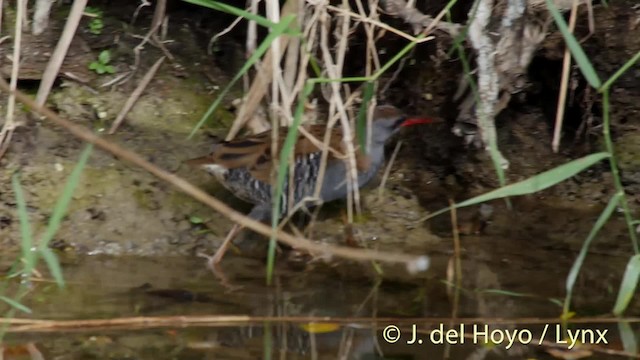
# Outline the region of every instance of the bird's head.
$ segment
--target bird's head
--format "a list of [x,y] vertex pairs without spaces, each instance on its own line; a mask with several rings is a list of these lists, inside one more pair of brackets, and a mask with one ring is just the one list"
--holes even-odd
[[383,105],[375,107],[372,124],[372,143],[384,143],[403,127],[406,127],[421,124],[427,124],[439,122],[433,119],[409,117],[396,107],[388,105]]

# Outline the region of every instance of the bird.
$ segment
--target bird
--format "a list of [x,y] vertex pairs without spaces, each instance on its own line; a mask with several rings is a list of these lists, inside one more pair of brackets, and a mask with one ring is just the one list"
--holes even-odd
[[[235,196],[254,205],[247,216],[252,219],[265,222],[271,218],[273,207],[272,193],[275,179],[271,176],[275,163],[272,157],[272,129],[257,134],[220,142],[214,145],[212,151],[207,155],[185,161],[188,165],[200,168],[213,176]],[[293,152],[293,177],[286,173],[280,204],[280,217],[286,216],[290,210],[290,204],[297,204],[313,196],[319,179],[323,144],[322,140],[327,131],[331,131],[328,156],[319,194],[320,202],[325,203],[347,197],[350,188],[347,184],[348,166],[343,158],[338,152],[344,153],[346,149],[343,131],[339,126],[328,130],[325,125],[311,125],[299,131]],[[398,108],[390,105],[375,106],[370,133],[370,142],[365,152],[354,142],[357,171],[357,184],[358,188],[366,185],[376,174],[384,162],[384,147],[386,142],[403,127],[436,122],[429,118],[410,118]],[[215,255],[209,258],[209,264],[215,266],[221,261],[228,247],[243,227],[236,224],[230,231]],[[278,131],[277,151],[278,157],[289,129],[282,127]],[[293,188],[289,188],[289,180],[293,178]],[[367,128],[365,140],[369,138],[369,130]]]

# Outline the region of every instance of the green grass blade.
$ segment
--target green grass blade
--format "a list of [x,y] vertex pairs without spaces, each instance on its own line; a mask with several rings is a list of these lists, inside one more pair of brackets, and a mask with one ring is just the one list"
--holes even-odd
[[[520,182],[514,183],[464,201],[455,205],[455,208],[460,208],[477,204],[492,200],[509,197],[534,193],[552,186],[561,182],[588,168],[594,164],[611,156],[606,152],[598,152],[570,162],[552,169],[529,178]],[[424,221],[440,215],[452,209],[448,207],[434,212],[423,218],[419,221]]]
[[[250,12],[240,8],[235,7],[225,3],[211,0],[183,0],[183,1],[215,10],[228,13],[243,18],[247,20],[256,22],[259,25],[268,28],[273,28],[277,26],[277,24],[262,16]],[[297,29],[287,29],[286,33],[290,35],[301,35],[300,31]]]
[[639,60],[640,60],[640,51],[637,53],[628,61],[605,82],[599,90],[601,92],[605,89],[607,89],[621,76],[632,66]]
[[93,145],[89,144],[81,154],[77,164],[72,171],[64,187],[61,195],[55,205],[47,227],[38,245],[39,250],[46,248],[53,237],[58,230],[78,183],[83,169],[84,168],[93,149]]
[[616,193],[610,200],[608,204],[592,227],[585,241],[584,241],[578,256],[574,262],[566,280],[566,295],[564,303],[563,312],[565,315],[569,312],[572,294],[575,283],[585,259],[591,243],[600,230],[608,220],[617,207],[622,197],[622,193]]
[[271,322],[266,322],[266,320],[263,324],[264,333],[263,334],[263,360],[272,360],[273,356],[274,346],[274,342]]
[[618,325],[620,336],[624,351],[630,354],[638,354],[639,352],[637,341],[633,330],[628,322],[619,322]]
[[35,266],[36,257],[33,248],[33,236],[23,191],[21,187],[18,174],[14,174],[12,178],[12,184],[16,199],[18,214],[21,238],[21,242],[22,258],[29,273]]
[[613,311],[613,315],[620,316],[622,314],[629,304],[636,290],[640,276],[640,253],[632,257],[628,262],[615,305]]
[[554,18],[555,22],[563,36],[567,45],[580,69],[584,76],[591,86],[597,89],[601,87],[602,83],[590,61],[575,37],[570,31],[563,17],[554,4],[552,0],[546,0],[547,7]]
[[[401,59],[406,54],[418,44],[416,42],[412,41],[397,53],[386,63],[374,74],[371,77],[373,81],[377,80],[380,77],[393,65]],[[416,38],[419,39],[424,38],[424,35],[420,35]]]
[[540,191],[557,184],[567,179],[588,168],[602,160],[608,158],[611,154],[604,152],[599,152],[570,162],[534,176],[522,181],[505,186],[490,192],[456,204],[457,208],[477,204],[491,200],[507,197],[529,194]]
[[5,296],[1,295],[0,296],[0,300],[1,300],[17,310],[30,314],[32,313],[31,309],[22,304],[15,300]]
[[189,136],[190,139],[204,123],[214,112],[227,94],[235,84],[264,54],[269,48],[274,40],[279,36],[285,32],[295,18],[295,15],[289,15],[282,18],[278,24],[274,26],[272,30],[266,38],[262,42],[247,61],[243,65],[239,71],[218,96],[218,97],[192,130]]
[[304,107],[306,100],[313,90],[315,82],[310,80],[305,86],[297,105],[294,115],[294,119],[285,139],[281,150],[278,164],[276,186],[273,191],[272,212],[272,228],[274,231],[270,239],[268,251],[267,264],[267,284],[271,284],[274,266],[276,245],[275,230],[278,225],[280,217],[280,211],[283,191],[285,191],[284,184],[288,172],[289,158],[293,152],[297,140],[299,127],[302,122]]
[[43,248],[39,251],[41,255],[47,264],[51,274],[59,287],[64,287],[65,284],[61,267],[57,257],[50,248]]
[[367,113],[369,102],[373,98],[375,86],[374,82],[365,82],[364,87],[362,102],[359,111],[356,124],[356,130],[358,142],[362,152],[366,154],[366,144],[367,138],[366,134],[367,120]]
[[510,291],[506,290],[498,289],[484,289],[480,291],[479,292],[479,293],[505,296],[518,297],[538,297],[535,295],[529,294]]

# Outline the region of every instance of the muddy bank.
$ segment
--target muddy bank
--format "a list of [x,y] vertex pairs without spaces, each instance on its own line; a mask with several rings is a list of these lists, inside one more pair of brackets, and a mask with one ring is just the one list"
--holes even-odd
[[[92,156],[56,241],[60,247],[87,254],[192,255],[200,250],[212,251],[230,226],[228,221],[147,174],[97,150]],[[459,201],[497,187],[495,172],[483,152],[463,145],[461,140],[450,133],[450,122],[400,135],[404,143],[387,184],[385,196],[378,200],[375,184],[364,192],[365,215],[354,227],[365,246],[426,252],[450,235],[448,215],[425,224],[415,225],[414,220],[446,205],[449,198]],[[231,74],[215,65],[234,52],[206,54],[203,33],[220,24],[194,29],[192,24],[177,16],[173,28],[181,28],[166,46],[176,57],[176,62],[165,64],[116,134],[105,137],[139,153],[163,168],[173,170],[241,210],[249,209],[205,175],[181,166],[181,161],[206,152],[211,141],[206,134],[223,135],[234,114],[223,106],[208,125],[191,140],[186,137]],[[512,164],[506,175],[511,183],[601,148],[598,132],[600,106],[597,99],[586,106],[584,90],[576,92],[577,118],[568,118],[568,124],[578,124],[587,119],[592,129],[575,142],[569,127],[560,154],[550,152],[549,101],[542,95],[559,74],[556,70],[543,74],[531,73],[532,90],[514,101],[499,119],[500,148]],[[60,129],[53,128],[44,120],[21,131],[7,156],[0,161],[3,168],[0,195],[1,210],[0,237],[5,248],[15,248],[19,241],[18,226],[10,177],[19,170],[26,193],[32,221],[38,229],[44,226],[57,196],[83,145]],[[495,203],[495,215],[485,233],[512,236],[516,229],[554,239],[570,239],[577,244],[589,229],[589,224],[611,195],[610,172],[604,163],[557,186],[516,203],[519,212],[530,215],[514,220],[500,202]],[[389,101],[403,88],[409,112],[445,115],[460,67],[455,61],[434,61],[427,55],[450,42],[444,38],[421,46],[415,54],[416,60],[405,67],[391,87]],[[115,89],[98,87],[116,75],[94,76],[86,85],[63,79],[48,103],[65,116],[102,134],[108,128],[135,85],[133,80]],[[596,32],[584,45],[603,75],[618,68],[640,46],[633,36],[611,39],[610,33],[637,33],[637,26],[628,10],[631,3],[619,2],[607,8],[596,7]],[[636,196],[635,126],[632,119],[638,108],[638,71],[631,70],[615,86],[612,106],[615,129],[625,181],[632,196]],[[140,40],[117,28],[118,19],[106,17],[104,36],[97,38],[82,32],[78,35],[89,45],[88,54],[93,57],[113,39],[119,39],[114,64],[118,71],[125,71],[133,59],[132,49]],[[314,233],[319,241],[343,242],[344,228],[339,204],[327,207]],[[576,223],[575,229],[559,227],[551,233],[546,222],[549,211],[560,217],[559,223]],[[140,69],[147,69],[162,52],[150,46],[141,58]],[[536,61],[556,66],[560,62],[546,51],[553,46],[546,44]],[[473,222],[478,208],[460,210],[461,221]],[[208,227],[190,221],[195,217],[206,220]],[[601,44],[607,45],[607,54],[598,57]],[[237,91],[226,102],[239,95]],[[627,21],[617,21],[624,15]]]

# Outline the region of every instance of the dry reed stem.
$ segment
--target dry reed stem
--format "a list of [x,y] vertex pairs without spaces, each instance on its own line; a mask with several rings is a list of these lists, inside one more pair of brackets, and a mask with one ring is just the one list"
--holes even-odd
[[162,33],[165,34],[168,26],[165,21],[166,9],[167,0],[157,0],[152,21],[151,28],[155,29],[151,35],[155,46],[157,46],[164,54],[168,58],[173,62],[174,59],[173,55],[168,51],[161,40],[157,34],[157,30],[162,27],[163,29]]
[[[168,328],[262,326],[266,323],[288,324],[322,323],[340,324],[349,329],[356,327],[369,326],[376,332],[382,329],[391,323],[401,326],[400,331],[406,333],[412,333],[414,329],[403,326],[419,323],[425,328],[447,322],[455,325],[462,324],[470,325],[480,323],[496,325],[539,325],[559,323],[561,319],[555,318],[517,318],[513,319],[497,318],[415,318],[331,317],[307,316],[303,317],[287,316],[280,316],[209,315],[191,315],[193,316],[137,317],[106,319],[72,320],[3,319],[2,323],[7,326],[6,333],[13,333],[89,332],[95,332],[99,330],[122,330]],[[567,319],[567,322],[573,324],[603,323],[614,323],[625,322],[636,323],[640,322],[640,318],[612,318],[587,317]],[[610,349],[595,345],[590,345],[583,348],[593,352],[639,359],[640,355],[620,350]],[[566,344],[534,338],[531,343],[552,348],[566,348]],[[477,335],[467,332],[463,335],[468,339],[474,339]],[[416,333],[429,335],[431,331],[418,329]]]
[[145,0],[140,0],[140,3],[136,8],[133,14],[131,19],[130,24],[131,25],[133,26],[142,8],[147,6],[151,6],[151,4],[149,1]]
[[405,2],[404,0],[387,0],[385,3],[385,9],[389,14],[400,18],[413,27],[414,32],[425,34],[437,27],[441,30],[450,34],[453,38],[459,34],[461,27],[459,24],[446,23],[441,23],[440,20],[446,11],[447,7],[444,7],[437,18],[433,19],[429,15],[425,15],[417,9],[415,7],[414,1]]
[[451,217],[453,240],[454,250],[454,254],[452,258],[453,262],[453,275],[451,283],[455,283],[455,286],[449,286],[448,289],[453,292],[453,301],[451,317],[453,319],[457,318],[460,292],[462,288],[462,279],[461,256],[461,249],[457,211],[454,200],[449,198],[449,204],[451,208]]
[[369,23],[383,29],[395,34],[408,40],[414,42],[418,43],[422,43],[434,39],[431,37],[419,38],[406,33],[390,26],[377,20],[371,19],[360,15],[350,10],[345,10],[332,5],[328,5],[325,7],[329,10],[340,13],[345,13],[358,20],[364,22]]
[[27,0],[20,3],[16,3],[21,5],[22,9],[22,31],[26,33],[29,29],[29,19],[28,4],[28,0]]
[[385,186],[387,181],[390,174],[391,169],[402,145],[402,141],[398,141],[390,158],[386,167],[380,184],[378,188],[378,201],[382,201],[384,193]]
[[[353,199],[359,199],[359,195],[357,179],[357,170],[353,140],[354,139],[350,123],[346,111],[346,107],[340,93],[340,83],[331,81],[330,85],[332,90],[329,112],[331,115],[336,108],[342,129],[343,140],[347,157],[347,186],[348,194],[353,193],[353,198],[347,197],[347,212],[349,223],[353,222]],[[324,23],[320,31],[320,46],[322,53],[325,68],[327,72],[327,77],[331,79],[338,79],[343,76],[338,70],[331,55],[329,47],[328,30],[329,25],[327,21],[328,15],[325,10],[324,15],[320,17],[320,21]]]
[[[565,46],[563,61],[563,71],[561,77],[560,88],[555,120],[554,133],[552,141],[552,151],[558,153],[561,137],[564,117],[570,71],[571,59],[571,55],[568,46]],[[573,35],[576,23],[578,4],[579,0],[573,0],[573,5],[571,9],[571,13],[569,23],[569,30]]]
[[34,12],[33,17],[32,27],[32,31],[33,35],[40,35],[48,26],[49,16],[51,7],[55,0],[36,0]]
[[[246,53],[246,56],[249,57],[254,53],[257,47],[257,23],[254,21],[249,21],[247,25]],[[255,15],[259,14],[258,13],[258,4],[260,0],[247,0],[250,1],[249,13],[250,12]]]
[[[10,83],[10,87],[11,91],[15,91],[17,87],[17,83],[19,74],[21,48],[23,9],[25,0],[17,0],[17,11],[15,23],[15,34],[13,47],[12,69]],[[15,97],[13,93],[8,96],[7,113],[3,127],[0,133],[0,158],[2,158],[9,147],[16,124],[15,123]]]
[[237,24],[242,20],[245,18],[241,16],[238,16],[231,24],[221,31],[217,33],[210,39],[207,47],[207,51],[208,55],[212,55],[212,48],[215,42],[221,37],[225,35],[229,32],[234,29]]
[[2,23],[3,15],[4,1],[2,0],[0,0],[0,35],[2,32]]
[[43,74],[36,98],[35,103],[40,106],[44,105],[46,101],[63,62],[81,19],[88,0],[74,0],[72,6],[59,41],[47,65]]
[[[96,135],[91,131],[62,118],[46,107],[38,105],[31,99],[20,91],[12,91],[6,81],[0,77],[0,87],[9,93],[13,93],[19,101],[28,106],[34,111],[46,117],[54,123],[64,128],[75,136],[87,142],[94,144],[121,159],[139,166],[153,175],[173,185],[179,190],[191,196],[196,200],[205,204],[235,222],[254,231],[266,236],[271,236],[274,232],[271,227],[257,221],[253,220],[234,210],[222,202],[211,196],[182,178],[159,168],[139,155],[101,138]],[[382,253],[366,249],[353,249],[348,247],[318,244],[308,239],[294,237],[286,232],[275,232],[275,237],[287,245],[311,252],[324,253],[353,260],[364,261],[378,260],[384,262],[405,264],[410,272],[422,271],[429,267],[429,259],[425,256],[415,256],[388,252]]]
[[[142,49],[144,49],[144,45],[150,41],[153,35],[157,32],[158,28],[162,25],[162,22],[159,22],[152,26],[142,39],[142,41],[133,49],[134,53],[134,64],[131,70],[127,76],[123,78],[124,79],[117,84],[121,85],[129,81],[135,75],[138,70],[140,66],[140,59],[141,55],[140,54]],[[174,57],[170,57],[171,60]],[[155,12],[154,15],[155,18]]]
[[[258,107],[262,99],[266,95],[267,87],[271,82],[273,73],[269,71],[258,71],[256,76],[241,106],[237,116],[228,133],[225,140],[232,140],[252,116]],[[271,47],[263,57],[262,66],[265,68],[272,68],[272,62],[279,63],[282,57],[277,56],[275,58]],[[298,0],[287,0],[283,8],[281,17],[294,13],[295,3]],[[280,48],[285,49],[288,47],[289,38],[285,36],[280,38]],[[282,55],[282,53],[277,55]]]
[[126,116],[142,94],[152,79],[163,62],[165,58],[164,56],[161,56],[147,72],[136,88],[132,93],[128,99],[113,123],[108,133],[113,135],[117,129]]
[[166,0],[157,0],[152,20],[151,27],[157,29],[161,24],[165,16],[166,10]]
[[[419,317],[409,318],[387,317],[342,317],[320,316],[266,316],[203,314],[203,315],[128,317],[105,319],[57,320],[26,318],[5,318],[1,320],[0,324],[8,325],[7,333],[67,331],[71,330],[82,331],[94,331],[98,329],[104,330],[117,328],[136,329],[146,329],[162,327],[184,327],[191,326],[220,327],[261,325],[266,322],[277,323],[318,323],[357,324],[382,324],[393,323],[399,325],[420,323],[426,326],[452,321],[451,317]],[[468,324],[517,325],[521,324],[532,325],[560,324],[563,320],[558,317],[519,317],[515,318],[495,317],[468,317],[453,319],[455,324]],[[621,322],[632,323],[640,323],[640,317],[605,317],[594,316],[590,317],[576,317],[565,320],[569,324],[613,324]]]
[[[296,78],[295,77],[297,73],[296,68],[300,57],[301,39],[300,37],[293,37],[290,41],[287,51],[285,62],[284,82],[284,86],[288,93],[292,95],[295,94],[294,90],[294,86]],[[301,29],[305,18],[305,7],[296,2],[294,10],[296,13],[296,27]],[[284,108],[291,108],[291,104],[284,104]]]
[[[348,191],[347,196],[347,211],[349,223],[353,223],[353,208],[357,214],[362,214],[357,174],[358,170],[355,155],[355,147],[352,152],[347,146],[347,168],[352,177],[348,178],[347,188],[351,187],[352,191]],[[351,17],[347,14],[343,14],[342,18],[337,20],[341,26],[337,26],[334,34],[337,44],[335,55],[336,60],[334,70],[339,77],[343,77],[344,69],[344,65],[350,32]],[[346,101],[342,100],[342,96],[340,92],[335,92],[335,90],[340,88],[341,84],[335,82],[334,89],[334,95],[338,94],[342,102],[346,105]],[[348,141],[353,147],[353,141],[355,138],[355,131],[354,135],[350,138],[345,135],[344,141]],[[350,6],[348,0],[343,0],[342,5],[345,9]],[[348,86],[344,83],[342,86],[347,94]],[[355,119],[355,116],[347,116],[347,119]],[[356,123],[349,122],[350,126]],[[339,105],[336,104],[339,110]]]

